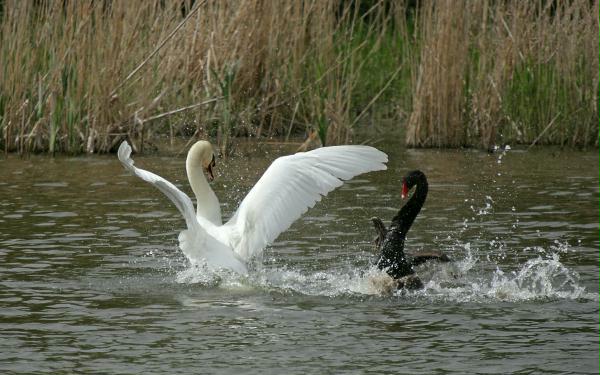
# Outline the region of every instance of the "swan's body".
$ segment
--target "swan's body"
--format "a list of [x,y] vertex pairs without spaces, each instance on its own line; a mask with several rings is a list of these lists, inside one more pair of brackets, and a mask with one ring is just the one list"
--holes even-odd
[[199,141],[189,150],[186,162],[187,175],[197,200],[197,211],[188,196],[162,177],[134,166],[130,157],[131,147],[124,141],[120,146],[118,152],[119,159],[128,171],[161,190],[174,203],[185,219],[187,228],[179,234],[180,248],[191,261],[205,261],[212,268],[227,268],[242,274],[247,273],[247,262],[253,257],[261,253],[265,246],[273,241],[297,219],[325,195],[356,175],[367,172],[386,169],[387,155],[373,147],[365,146],[337,146],[320,148],[309,152],[280,157],[274,161],[244,199],[228,223],[222,224],[219,202],[204,176],[203,169],[207,171],[211,179],[214,162],[212,147],[207,141]]
[[424,263],[430,260],[436,260],[446,262],[451,261],[445,254],[438,252],[425,252],[409,255],[405,254],[404,249],[406,236],[425,201],[428,193],[428,183],[425,174],[418,170],[409,172],[403,179],[402,186],[402,199],[406,198],[411,188],[416,185],[415,192],[408,202],[399,210],[392,220],[390,227],[386,228],[382,221],[376,217],[371,219],[378,233],[375,246],[381,251],[377,263],[378,268],[386,271],[388,275],[398,282],[398,288],[417,289],[423,286],[416,274],[413,267]]

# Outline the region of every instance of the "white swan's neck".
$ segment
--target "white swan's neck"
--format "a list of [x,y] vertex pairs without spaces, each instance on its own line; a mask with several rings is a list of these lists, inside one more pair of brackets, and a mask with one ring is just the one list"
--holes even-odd
[[198,159],[193,157],[190,152],[186,161],[186,169],[189,182],[196,197],[196,216],[204,218],[217,225],[222,225],[220,206],[218,199],[208,183],[204,174],[202,165],[198,161]]

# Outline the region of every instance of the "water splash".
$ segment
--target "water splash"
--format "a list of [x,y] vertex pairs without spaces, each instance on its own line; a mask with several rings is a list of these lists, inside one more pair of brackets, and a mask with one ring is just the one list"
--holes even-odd
[[234,280],[236,275],[225,270],[221,270],[215,271],[210,269],[205,262],[199,262],[190,260],[187,268],[181,271],[176,274],[176,282],[183,284],[197,284],[203,287],[214,287],[220,285],[224,279],[227,280]]
[[474,205],[470,205],[470,210],[478,216],[489,215],[493,213],[493,205],[494,201],[491,196],[487,195],[486,195],[483,207],[475,207]]
[[[285,294],[298,294],[314,296],[339,297],[376,295],[381,296],[409,296],[421,299],[463,302],[527,301],[545,299],[585,299],[598,301],[598,294],[589,292],[580,284],[579,275],[561,263],[558,248],[553,248],[551,252],[544,252],[516,267],[513,271],[503,270],[500,266],[478,258],[471,249],[469,244],[464,244],[465,256],[451,263],[439,264],[435,263],[419,267],[417,271],[425,285],[424,289],[416,291],[395,291],[388,276],[374,266],[338,268],[324,271],[305,271],[288,267],[278,267],[260,266],[247,276],[241,276],[225,271],[209,273],[207,268],[199,264],[195,264],[177,273],[176,282],[188,284],[198,284],[203,287],[216,287],[229,290],[256,289]],[[562,251],[568,251],[563,243]]]
[[502,159],[507,153],[507,152],[511,150],[511,149],[510,145],[505,145],[504,147],[496,146],[498,145],[494,146],[493,150],[498,153],[497,162],[497,164],[501,164],[502,163]]
[[528,260],[519,270],[506,275],[499,269],[495,272],[491,285],[490,292],[503,299],[513,299],[524,300],[542,298],[577,299],[584,295],[585,289],[579,285],[579,275],[575,272],[570,270],[561,263],[558,254],[554,253],[549,260],[541,257]]

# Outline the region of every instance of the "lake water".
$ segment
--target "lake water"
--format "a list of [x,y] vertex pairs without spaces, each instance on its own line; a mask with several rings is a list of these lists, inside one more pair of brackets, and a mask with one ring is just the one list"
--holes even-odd
[[[378,144],[390,156],[389,170],[359,176],[318,203],[267,249],[249,276],[211,275],[189,265],[177,246],[177,234],[185,225],[172,203],[145,182],[126,174],[115,155],[91,157],[10,157],[0,159],[0,374],[84,373],[129,374],[200,374],[475,373],[486,374],[581,373],[598,374],[599,324],[599,204],[598,153],[563,151],[556,149],[513,150],[492,154],[476,151],[407,150],[395,144]],[[408,170],[420,168],[429,176],[430,192],[425,206],[408,235],[407,250],[443,250],[456,261],[450,264],[432,264],[418,270],[426,288],[414,292],[379,295],[371,282],[375,255],[371,242],[375,233],[368,218],[377,215],[389,221],[400,205],[400,179]],[[227,218],[274,157],[293,151],[294,145],[256,145],[239,149],[238,156],[218,163],[214,187]],[[133,156],[138,166],[154,171],[190,192],[184,172],[184,155],[166,154],[162,156]]]

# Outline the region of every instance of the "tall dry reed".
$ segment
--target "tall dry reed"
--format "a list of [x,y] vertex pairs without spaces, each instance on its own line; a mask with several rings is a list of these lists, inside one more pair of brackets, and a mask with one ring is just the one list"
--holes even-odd
[[[357,118],[356,90],[364,63],[376,46],[368,45],[384,32],[384,7],[375,3],[369,11],[373,26],[366,25],[354,3],[342,7],[338,1],[309,0],[298,2],[248,0],[240,2],[202,1],[184,2],[189,13],[183,14],[180,1],[122,1],[74,2],[55,1],[6,1],[0,24],[0,112],[1,148],[7,151],[107,152],[127,136],[138,150],[158,134],[215,136],[224,154],[228,153],[232,139],[237,135],[272,136],[313,125],[319,126],[326,143],[347,143],[352,135],[351,123]],[[367,102],[377,93],[375,87],[372,94],[363,92],[362,102]],[[355,44],[355,35],[360,32],[364,41]]]
[[516,142],[529,144],[542,143],[581,145],[598,144],[598,1],[581,0],[528,2],[518,1],[498,2],[486,0],[476,2],[446,1],[424,3],[420,18],[423,30],[423,45],[419,70],[416,76],[414,103],[407,130],[406,138],[409,145],[426,147],[477,145],[488,148],[498,143]]
[[[504,142],[579,144],[598,144],[598,1],[536,2],[359,0],[245,1],[186,0],[178,1],[30,1],[4,0],[0,10],[0,148],[6,152],[111,152],[126,137],[140,151],[162,136],[214,137],[224,155],[234,149],[236,137],[288,137],[314,127],[324,144],[349,143],[356,131],[370,125],[386,133],[406,127],[407,144],[416,146],[481,145],[485,147]],[[372,118],[382,118],[393,126],[368,123]]]

